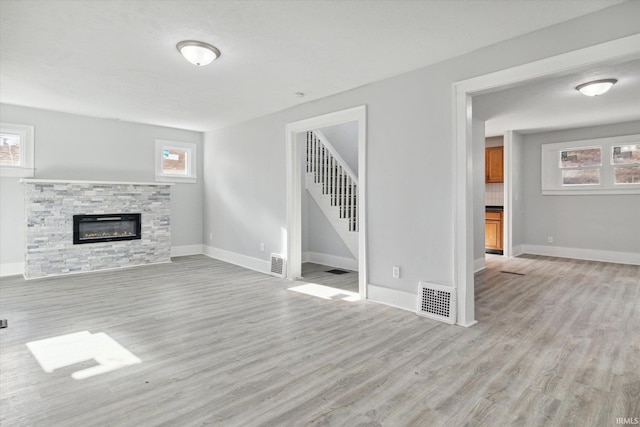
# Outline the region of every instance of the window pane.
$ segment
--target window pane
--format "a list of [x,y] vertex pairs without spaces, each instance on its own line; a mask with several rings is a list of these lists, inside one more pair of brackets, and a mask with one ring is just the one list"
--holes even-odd
[[1,145],[0,146],[0,165],[7,166],[20,166],[20,136],[11,134],[0,134]]
[[612,164],[616,165],[629,164],[640,164],[640,143],[635,145],[613,146],[612,157]]
[[575,170],[562,170],[562,185],[598,185],[600,182],[600,169],[579,169]]
[[562,168],[567,168],[591,166],[601,166],[601,148],[584,148],[561,151],[560,166]]
[[615,184],[635,184],[640,183],[640,166],[633,166],[629,167],[614,167],[615,177]]
[[167,149],[163,149],[163,163],[162,165],[164,174],[181,175],[187,175],[186,164],[187,154],[187,150]]

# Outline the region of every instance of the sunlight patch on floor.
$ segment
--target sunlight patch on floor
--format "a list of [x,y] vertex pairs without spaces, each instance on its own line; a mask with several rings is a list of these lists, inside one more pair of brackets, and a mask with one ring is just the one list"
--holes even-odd
[[93,334],[88,331],[80,332],[30,342],[26,344],[44,371],[50,373],[57,369],[92,360],[99,364],[72,373],[71,377],[77,380],[85,379],[97,375],[113,371],[126,366],[140,363],[142,361],[108,335],[102,332]]
[[360,300],[360,295],[357,293],[335,288],[328,286],[311,283],[307,283],[305,284],[289,288],[289,290],[329,300],[332,300],[339,297],[344,301],[353,302]]

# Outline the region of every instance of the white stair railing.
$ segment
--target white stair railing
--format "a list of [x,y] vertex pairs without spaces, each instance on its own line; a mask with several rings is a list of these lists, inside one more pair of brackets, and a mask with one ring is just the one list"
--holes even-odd
[[357,177],[329,142],[319,130],[306,132],[306,172],[314,175],[314,182],[322,185],[322,194],[328,195],[332,206],[339,207],[339,216],[348,220],[348,231],[358,232],[358,209],[357,188],[358,182]]

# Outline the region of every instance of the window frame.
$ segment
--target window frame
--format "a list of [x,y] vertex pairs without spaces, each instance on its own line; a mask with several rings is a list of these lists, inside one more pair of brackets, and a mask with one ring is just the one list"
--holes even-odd
[[30,178],[34,177],[35,170],[34,165],[34,150],[35,126],[31,125],[8,123],[0,123],[0,133],[5,134],[18,135],[20,138],[20,165],[0,165],[0,177],[11,177]]
[[[601,195],[624,194],[640,194],[640,183],[615,183],[615,168],[622,165],[613,165],[613,147],[620,145],[631,145],[640,144],[640,135],[628,135],[624,136],[544,144],[541,145],[541,187],[542,195]],[[562,151],[591,148],[601,148],[601,166],[593,166],[562,168],[560,159]],[[585,169],[600,169],[600,184],[590,184],[562,185],[562,170],[582,170]]]
[[[197,183],[197,144],[193,143],[157,139],[155,142],[155,176],[156,182],[194,183]],[[172,149],[182,150],[187,152],[185,165],[186,171],[186,175],[181,175],[164,173],[163,168],[163,151]]]

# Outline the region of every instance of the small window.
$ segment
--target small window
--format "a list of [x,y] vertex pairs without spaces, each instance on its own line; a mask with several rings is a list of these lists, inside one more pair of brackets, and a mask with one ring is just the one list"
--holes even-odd
[[559,166],[562,170],[562,186],[588,185],[600,185],[600,167],[602,164],[602,151],[601,147],[587,147],[560,151],[560,164]]
[[0,123],[0,176],[7,177],[34,177],[34,159],[33,155],[34,145],[34,126],[17,124],[4,123]]
[[197,148],[197,144],[163,140],[156,140],[156,181],[187,182],[192,183],[196,182],[196,160]]
[[640,184],[640,144],[632,144],[630,145],[614,145],[612,148],[612,160],[611,162],[614,168],[614,182],[616,185],[635,184]]
[[640,135],[626,135],[628,136],[613,137],[589,140],[542,144],[541,183],[542,195],[614,194],[640,194]]

